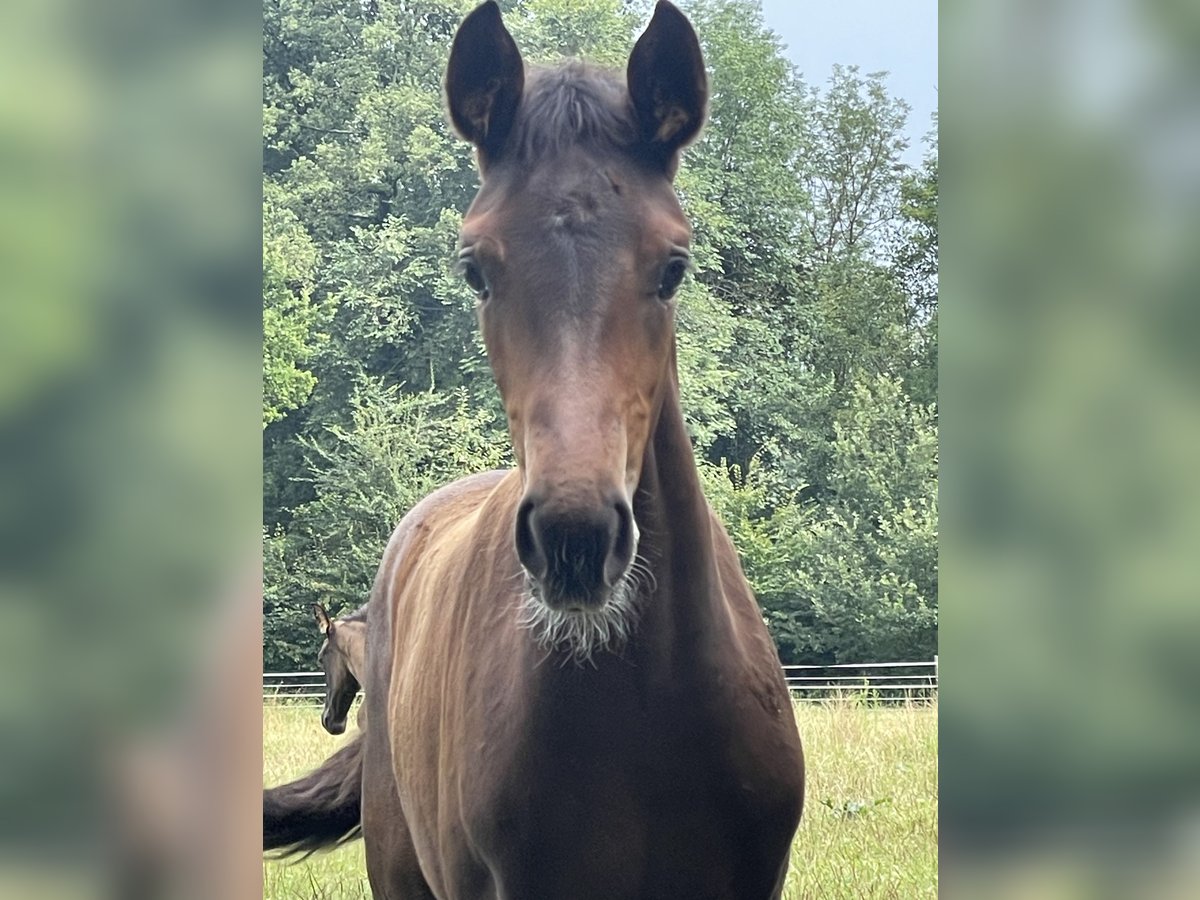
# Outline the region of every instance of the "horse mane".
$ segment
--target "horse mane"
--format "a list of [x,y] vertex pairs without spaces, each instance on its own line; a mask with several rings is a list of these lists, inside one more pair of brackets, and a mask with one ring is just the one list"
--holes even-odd
[[369,607],[369,603],[364,605],[347,614],[338,617],[338,621],[345,622],[366,622],[368,617]]
[[582,144],[616,152],[628,151],[636,142],[637,126],[623,77],[613,71],[577,61],[570,61],[556,67],[531,67],[528,71],[520,112],[515,123],[512,145],[521,163],[530,164],[559,155],[571,146]]

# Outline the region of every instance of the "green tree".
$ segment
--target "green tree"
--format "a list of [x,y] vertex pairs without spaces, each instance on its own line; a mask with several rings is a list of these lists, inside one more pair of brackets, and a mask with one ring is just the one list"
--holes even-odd
[[938,185],[938,157],[935,143],[927,153],[921,169],[907,175],[901,187],[901,208],[902,225],[897,237],[898,244],[895,254],[895,267],[899,281],[909,302],[909,325],[914,337],[913,362],[906,380],[906,390],[920,403],[937,405],[938,321],[938,220],[937,207]]
[[925,659],[937,651],[937,435],[931,410],[912,404],[898,380],[881,376],[855,385],[835,427],[830,478],[835,496],[823,503],[802,500],[803,487],[752,461],[746,469],[707,465],[702,468],[707,496],[729,530],[785,662],[855,662],[906,658]]
[[801,153],[804,87],[784,55],[778,38],[765,27],[758,5],[744,2],[692,3],[685,8],[697,28],[711,74],[709,119],[700,141],[689,151],[676,183],[694,227],[693,248],[698,286],[712,299],[688,303],[680,319],[680,347],[705,347],[712,356],[711,372],[723,375],[710,383],[704,397],[685,396],[689,416],[708,405],[719,405],[723,415],[706,414],[708,423],[720,422],[720,428],[697,430],[700,451],[713,463],[724,458],[743,468],[769,442],[775,429],[773,414],[781,410],[778,395],[791,370],[798,333],[792,325],[796,298],[804,292],[803,248],[797,245],[797,223],[807,212],[809,199],[800,182],[797,166]]
[[810,245],[819,260],[828,261],[842,256],[875,249],[896,214],[900,182],[904,169],[899,157],[908,144],[902,133],[909,106],[886,92],[885,73],[860,74],[858,67],[835,65],[826,89],[810,88],[806,103],[808,115],[804,130],[802,178],[812,200],[812,213],[804,223]]
[[[928,465],[936,446],[936,146],[920,172],[900,164],[905,106],[887,93],[885,77],[837,67],[824,87],[805,84],[751,0],[697,0],[683,4],[701,37],[711,76],[710,123],[683,163],[676,186],[693,225],[694,275],[679,292],[678,353],[685,410],[708,493],[731,532],[785,659],[816,661],[926,652],[936,634],[936,465]],[[271,667],[311,666],[314,640],[308,606],[318,599],[337,611],[363,602],[388,534],[411,505],[442,483],[508,461],[508,432],[476,326],[473,296],[451,269],[458,228],[478,180],[469,149],[445,124],[440,83],[451,38],[471,0],[338,6],[269,0],[264,11],[264,658]],[[514,0],[503,4],[506,20],[531,64],[578,55],[620,68],[652,5],[644,0]]]
[[328,440],[304,441],[305,463],[296,476],[312,483],[314,499],[297,507],[287,529],[278,528],[266,530],[265,609],[274,627],[265,630],[265,665],[287,668],[312,665],[313,643],[310,609],[314,602],[324,603],[334,613],[355,609],[366,601],[386,543],[394,527],[411,507],[436,488],[469,474],[512,465],[509,444],[490,408],[473,408],[464,392],[410,392],[367,379],[358,384],[353,398],[349,425],[328,427]]
[[263,427],[275,422],[307,401],[316,384],[316,376],[305,367],[324,336],[317,330],[324,322],[323,310],[311,299],[320,253],[294,213],[279,204],[279,190],[268,182],[264,189],[263,238]]

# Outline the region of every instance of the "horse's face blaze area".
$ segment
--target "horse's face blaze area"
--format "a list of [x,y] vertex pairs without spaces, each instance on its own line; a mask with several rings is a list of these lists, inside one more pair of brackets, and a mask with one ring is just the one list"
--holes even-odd
[[552,609],[568,613],[601,609],[616,591],[627,590],[640,536],[631,506],[665,383],[673,372],[674,290],[685,268],[690,231],[667,175],[628,157],[572,146],[534,170],[502,159],[494,163],[464,222],[461,238],[465,275],[480,296],[478,314],[488,356],[506,408],[514,448],[525,478],[525,493],[515,521],[515,546],[535,596]]

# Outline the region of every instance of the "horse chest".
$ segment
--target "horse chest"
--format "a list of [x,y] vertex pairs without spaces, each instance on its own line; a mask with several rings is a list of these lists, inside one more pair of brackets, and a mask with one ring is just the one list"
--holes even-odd
[[780,842],[787,842],[796,823],[759,771],[739,765],[737,741],[727,730],[697,718],[624,708],[614,719],[604,714],[525,720],[524,738],[510,753],[497,755],[496,748],[481,747],[473,801],[464,806],[464,832],[471,846],[463,858],[464,864],[481,870],[497,897],[647,898],[670,897],[723,898],[769,896]]

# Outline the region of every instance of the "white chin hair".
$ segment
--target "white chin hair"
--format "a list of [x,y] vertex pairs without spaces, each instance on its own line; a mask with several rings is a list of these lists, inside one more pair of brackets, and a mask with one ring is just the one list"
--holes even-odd
[[537,586],[528,579],[521,603],[519,624],[530,631],[539,647],[549,652],[560,651],[567,653],[566,661],[576,664],[593,663],[597,652],[619,652],[637,627],[637,587],[632,568],[617,584],[604,604],[595,610],[554,610],[537,597]]

